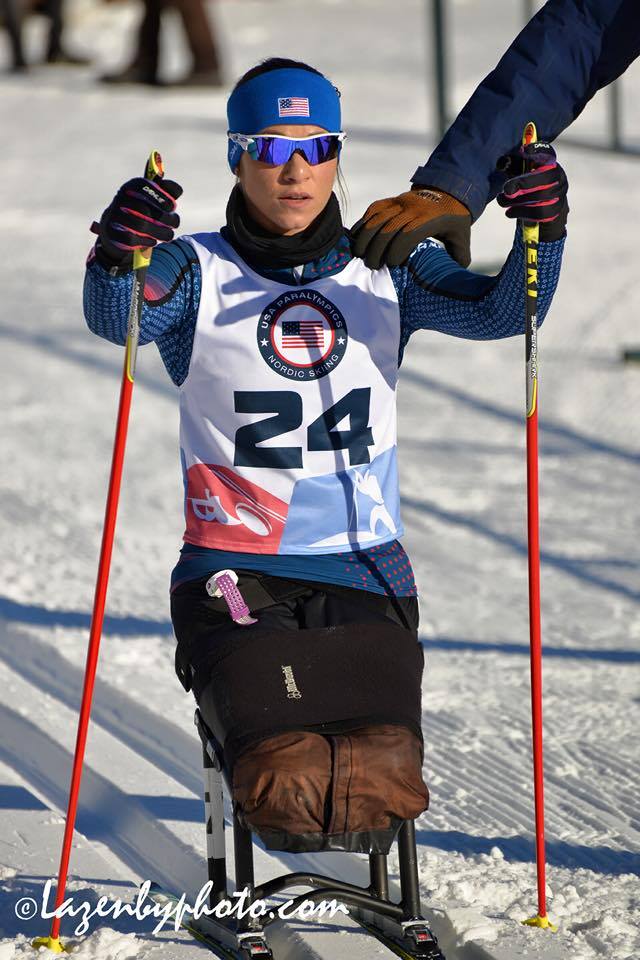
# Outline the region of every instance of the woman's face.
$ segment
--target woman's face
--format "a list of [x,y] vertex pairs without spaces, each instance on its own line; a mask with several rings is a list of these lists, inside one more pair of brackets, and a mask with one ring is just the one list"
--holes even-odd
[[[299,152],[294,153],[286,164],[274,166],[253,159],[243,152],[237,172],[249,212],[256,222],[269,231],[284,236],[294,235],[304,230],[326,206],[332,192],[337,170],[337,158],[311,166]],[[323,128],[315,125],[272,125],[258,132],[300,138],[326,132]]]

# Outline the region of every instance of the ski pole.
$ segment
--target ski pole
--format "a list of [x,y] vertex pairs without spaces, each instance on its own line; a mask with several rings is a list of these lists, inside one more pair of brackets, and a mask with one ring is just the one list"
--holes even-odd
[[[527,487],[529,614],[533,757],[538,908],[538,914],[522,922],[528,925],[556,930],[546,915],[546,870],[544,824],[544,783],[542,705],[542,655],[541,634],[538,464],[538,361],[537,338],[537,265],[539,230],[539,224],[521,220],[525,253],[525,297],[526,417]],[[522,140],[523,146],[538,141],[535,123],[528,122],[525,127]]]
[[[149,248],[133,251],[134,280],[128,319],[126,346],[106,507],[91,623],[83,690],[77,733],[65,828],[60,860],[55,907],[56,914],[64,900],[72,841],[75,825],[85,749],[104,615],[123,466],[143,303],[145,278],[153,250]],[[37,948],[44,946],[56,953],[67,951],[59,939],[60,917],[54,916],[49,936],[36,938],[31,944]],[[145,178],[152,180],[160,179],[163,175],[162,159],[158,152],[154,151],[150,154],[145,171]]]

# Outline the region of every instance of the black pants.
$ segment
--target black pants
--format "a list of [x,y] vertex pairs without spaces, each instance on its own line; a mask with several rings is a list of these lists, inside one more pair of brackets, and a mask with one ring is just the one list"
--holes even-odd
[[[205,587],[207,576],[181,585],[172,595],[171,614],[177,639],[176,672],[186,690],[192,689],[204,719],[221,746],[230,767],[241,750],[267,736],[293,729],[321,731],[354,729],[363,724],[395,723],[407,726],[421,739],[421,683],[424,655],[417,639],[418,598],[392,598],[350,588],[270,577],[239,570],[239,588],[258,623],[244,627],[233,622],[223,599],[210,598]],[[291,672],[305,688],[303,697],[287,697],[282,673]]]
[[[299,630],[325,628],[350,624],[390,623],[407,629],[417,636],[419,620],[418,600],[414,597],[389,597],[357,589],[307,581],[295,581],[238,570],[239,576],[238,586],[254,614],[257,608],[251,604],[251,588],[259,586],[272,595],[273,602],[257,611],[261,627],[273,630]],[[206,591],[208,576],[181,584],[171,595],[171,617],[178,644],[176,652],[176,673],[186,690],[193,688],[196,698],[209,679],[211,665],[234,639],[246,629],[232,622],[224,600],[211,598]]]

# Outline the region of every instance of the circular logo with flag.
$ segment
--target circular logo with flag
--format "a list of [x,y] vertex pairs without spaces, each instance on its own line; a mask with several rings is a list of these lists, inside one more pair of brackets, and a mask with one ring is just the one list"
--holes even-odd
[[293,290],[281,295],[267,306],[259,319],[257,331],[257,343],[263,358],[275,372],[288,379],[302,381],[317,379],[330,373],[341,361],[346,350],[348,339],[347,327],[342,313],[332,302],[316,291],[307,289]]

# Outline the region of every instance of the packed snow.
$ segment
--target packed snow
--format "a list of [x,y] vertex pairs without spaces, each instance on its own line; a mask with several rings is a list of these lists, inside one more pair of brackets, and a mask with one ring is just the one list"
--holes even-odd
[[[640,366],[620,362],[622,348],[639,344],[637,278],[638,158],[579,149],[561,139],[557,148],[570,180],[569,236],[559,290],[541,335],[541,508],[548,899],[557,934],[521,926],[536,910],[531,764],[526,559],[523,342],[480,343],[416,334],[406,351],[398,400],[405,538],[419,584],[426,660],[423,724],[431,808],[417,823],[423,903],[449,958],[624,960],[638,955],[640,844],[639,759],[640,519]],[[70,41],[97,56],[95,69],[35,68],[26,77],[2,77],[0,90],[3,202],[0,378],[3,386],[1,488],[0,703],[0,960],[32,957],[31,938],[48,933],[48,920],[18,918],[17,902],[40,903],[44,884],[57,870],[115,421],[122,352],[87,332],[80,307],[83,264],[91,239],[88,228],[123,180],[139,172],[151,148],[162,151],[168,173],[186,188],[180,206],[185,233],[220,226],[232,180],[225,163],[225,90],[186,93],[138,89],[106,90],[93,82],[95,73],[123,62],[137,10],[130,3],[101,7],[77,0],[69,5]],[[199,748],[192,723],[193,704],[174,676],[167,590],[182,531],[176,394],[152,346],[140,354],[119,519],[69,891],[77,900],[133,899],[140,880],[156,879],[192,893],[205,878]],[[349,142],[343,158],[353,221],[373,199],[399,192],[432,148],[427,6],[417,0],[320,0],[313,4],[222,0],[211,10],[224,40],[229,81],[264,55],[302,55],[327,72],[341,88]],[[453,108],[458,108],[519,29],[520,5],[499,0],[451,4]],[[76,940],[80,960],[189,960],[204,954],[185,932],[153,934],[151,920],[96,918],[88,935],[75,937],[71,918],[63,921],[63,940]],[[511,226],[491,207],[473,230],[474,268],[496,272],[511,246]],[[383,948],[364,949],[359,934],[318,929],[309,940],[320,955],[385,956]],[[624,78],[625,137],[638,145],[639,64]],[[607,100],[601,93],[571,132],[573,138],[604,138]],[[301,860],[362,881],[365,864],[358,858],[332,855]],[[168,76],[185,68],[184,40],[170,16],[164,64]],[[270,857],[256,850],[258,880],[296,866],[294,857]],[[42,24],[35,20],[27,38],[34,58],[42,42]],[[294,50],[284,40],[303,35],[314,41]]]

